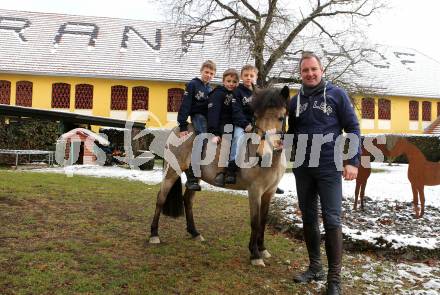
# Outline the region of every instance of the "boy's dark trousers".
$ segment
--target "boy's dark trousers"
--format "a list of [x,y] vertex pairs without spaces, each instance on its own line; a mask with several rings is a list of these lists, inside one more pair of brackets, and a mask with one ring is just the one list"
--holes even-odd
[[308,271],[317,274],[322,273],[322,267],[319,248],[320,241],[318,211],[318,195],[320,201],[325,232],[325,247],[328,260],[327,294],[342,294],[341,290],[340,275],[342,263],[342,238],[341,223],[342,201],[342,183],[341,172],[334,168],[318,167],[301,167],[292,169],[295,176],[299,206],[302,212],[303,226],[306,243],[309,254],[310,264]]
[[[218,170],[218,172],[214,180],[214,183],[216,186],[223,187],[227,184],[235,184],[236,182],[236,173],[238,169],[238,167],[235,162],[235,158],[234,160],[231,155],[232,151],[232,141],[231,144],[231,149],[230,147],[228,158],[229,156],[228,168],[227,166],[226,170],[222,168]],[[221,136],[226,133],[233,135],[234,128],[232,124],[230,123],[226,123],[228,124],[221,124],[220,126],[221,134],[218,136]]]
[[[195,114],[191,116],[191,121],[195,131],[196,135],[207,132],[207,117],[201,114]],[[187,177],[187,181],[185,185],[188,189],[196,191],[200,191],[201,187],[199,183],[199,179],[194,175],[191,164],[186,171],[185,172],[185,173]]]

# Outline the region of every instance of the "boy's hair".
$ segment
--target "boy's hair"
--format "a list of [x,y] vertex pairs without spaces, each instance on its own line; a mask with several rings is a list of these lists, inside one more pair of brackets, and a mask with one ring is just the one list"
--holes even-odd
[[314,52],[308,51],[303,51],[299,63],[299,69],[301,73],[301,65],[304,59],[310,59],[315,58],[317,61],[321,69],[323,68],[321,61],[321,60]]
[[214,62],[211,60],[206,60],[206,61],[202,63],[200,70],[200,71],[204,71],[203,70],[205,67],[214,71],[215,73],[216,71],[216,66],[215,62]]
[[242,75],[244,71],[253,71],[257,74],[258,74],[258,70],[255,66],[250,64],[247,64],[243,66],[241,70],[241,73],[240,74]]
[[226,79],[224,78],[226,77],[232,75],[230,76],[235,76],[235,78],[236,78],[238,82],[239,80],[239,76],[238,71],[232,68],[227,69],[223,74],[223,76],[222,80]]

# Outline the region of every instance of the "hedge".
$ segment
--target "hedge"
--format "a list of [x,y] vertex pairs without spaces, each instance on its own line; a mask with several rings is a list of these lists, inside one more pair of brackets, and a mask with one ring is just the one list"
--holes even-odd
[[[59,127],[59,123],[47,120],[27,119],[17,119],[5,120],[5,117],[0,117],[0,149],[10,149],[17,150],[21,149],[28,150],[48,150],[55,151],[56,140],[61,136],[61,131]],[[0,155],[0,163],[10,163],[15,162],[15,156],[5,155]]]
[[[415,145],[425,156],[428,161],[436,162],[440,161],[440,135],[412,134],[384,134],[387,138],[387,140],[391,140],[402,137],[406,138],[409,142]],[[392,162],[399,163],[408,163],[406,156],[402,155],[395,158]],[[379,135],[366,135],[366,137],[375,137]]]
[[0,117],[0,149],[30,149],[51,150],[55,150],[56,141],[61,134],[59,127],[59,123],[46,120],[38,120],[34,119],[30,120],[14,120],[7,123],[4,117]]

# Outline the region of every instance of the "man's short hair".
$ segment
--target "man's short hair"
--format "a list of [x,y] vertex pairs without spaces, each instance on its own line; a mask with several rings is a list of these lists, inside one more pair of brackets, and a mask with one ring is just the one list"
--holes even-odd
[[321,60],[314,52],[308,51],[303,51],[299,63],[299,68],[301,73],[301,65],[303,61],[303,60],[308,59],[315,58],[317,61],[321,69],[323,68]]
[[243,66],[240,73],[242,75],[244,71],[253,71],[257,74],[258,74],[258,70],[255,66],[250,64],[247,64]]
[[238,71],[232,68],[230,68],[226,70],[223,74],[223,79],[222,77],[223,81],[227,76],[235,76],[235,78],[236,78],[238,82],[239,80],[239,76]]
[[215,73],[216,71],[216,66],[215,62],[214,62],[211,60],[206,60],[206,61],[202,63],[200,70],[200,71],[204,71],[203,70],[205,67],[214,71]]

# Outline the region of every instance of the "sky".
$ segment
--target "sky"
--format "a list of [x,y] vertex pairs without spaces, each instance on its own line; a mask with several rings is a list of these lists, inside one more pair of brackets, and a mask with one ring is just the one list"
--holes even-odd
[[[379,15],[370,19],[371,25],[368,30],[368,34],[372,43],[412,48],[435,59],[440,62],[440,35],[438,31],[440,28],[440,17],[437,15],[440,10],[440,0],[389,0],[390,4],[390,8],[382,11]],[[12,1],[3,1],[0,5],[0,9],[10,9],[30,11],[47,12],[82,15],[99,16],[158,21],[166,19],[159,5],[152,4],[151,0],[126,0],[122,1],[108,0],[74,0],[76,1],[59,0],[55,1],[51,0],[16,0]]]

